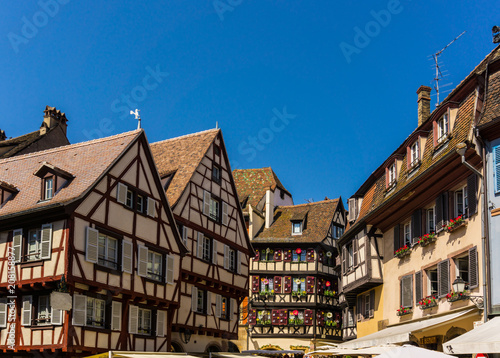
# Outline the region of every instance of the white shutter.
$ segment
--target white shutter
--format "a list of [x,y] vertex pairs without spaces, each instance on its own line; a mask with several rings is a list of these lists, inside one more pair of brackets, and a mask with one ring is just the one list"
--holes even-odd
[[31,326],[32,316],[32,297],[31,295],[29,296],[23,296],[22,299],[22,320],[21,325],[24,326]]
[[221,317],[222,305],[222,296],[217,294],[216,297],[216,317],[219,318]]
[[186,226],[182,226],[182,240],[185,246],[187,247],[188,232],[186,231],[188,230]]
[[156,201],[152,198],[148,197],[147,200],[147,215],[151,217],[155,217],[156,207]]
[[129,305],[129,333],[132,334],[137,334],[138,332],[138,323],[139,325],[138,318],[139,307],[133,305]]
[[229,307],[228,306],[229,314],[229,319],[231,322],[234,318],[234,311],[237,306],[236,304],[236,300],[231,298],[230,301],[230,305],[228,301]]
[[175,257],[172,255],[166,255],[166,283],[170,284],[174,284],[175,261]]
[[23,238],[22,233],[23,233],[22,229],[18,229],[13,231],[13,245],[14,261],[17,262],[21,262],[22,248],[22,244]]
[[111,326],[111,330],[119,331],[121,330],[122,312],[122,303],[117,301],[112,301],[112,309]]
[[7,327],[7,318],[8,312],[7,299],[5,298],[0,298],[0,328],[3,328]]
[[223,225],[228,225],[228,206],[226,202],[222,202],[222,221]]
[[131,274],[133,271],[133,244],[131,241],[123,240],[122,243],[122,271]]
[[142,245],[138,245],[138,257],[137,274],[142,277],[146,277],[147,276],[148,256],[148,249],[147,247]]
[[210,212],[210,206],[211,196],[210,192],[206,191],[204,191],[203,209],[203,214],[208,216]]
[[117,188],[117,202],[122,204],[126,204],[127,192],[127,186],[121,183],[118,183]]
[[44,259],[51,259],[52,239],[52,224],[46,224],[41,226],[41,258]]
[[356,218],[356,210],[355,208],[356,200],[355,198],[352,198],[348,199],[348,211],[349,209],[348,216],[348,221],[354,221]]
[[224,269],[229,270],[230,266],[230,262],[229,247],[228,245],[224,245]]
[[198,291],[197,287],[194,287],[193,285],[192,290],[192,310],[193,312],[197,312],[197,301]]
[[211,293],[210,291],[206,291],[206,314],[208,315],[212,315],[212,312]]
[[201,259],[202,257],[203,259],[203,234],[200,232],[198,232],[197,237],[197,257]]
[[63,317],[63,311],[60,309],[56,309],[52,307],[51,308],[51,323],[54,325],[62,325]]
[[164,311],[158,310],[157,313],[157,319],[156,336],[159,337],[164,337],[165,333],[165,318],[166,312]]
[[217,242],[215,239],[213,240],[212,241],[213,248],[212,257],[212,263],[216,265],[218,260]]
[[500,145],[498,146],[493,147],[493,164],[494,168],[493,172],[494,180],[495,193],[499,193],[500,191]]
[[241,274],[241,252],[239,251],[237,251],[237,264],[236,266],[237,270],[237,274]]
[[90,227],[86,227],[86,261],[94,263],[97,263],[98,259],[98,230],[96,230]]
[[73,325],[78,326],[82,326],[86,324],[87,316],[86,318],[87,312],[87,297],[83,295],[75,294],[73,298]]

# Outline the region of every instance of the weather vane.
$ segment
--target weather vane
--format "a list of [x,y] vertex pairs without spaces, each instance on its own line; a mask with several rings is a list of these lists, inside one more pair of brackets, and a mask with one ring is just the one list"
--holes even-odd
[[138,125],[137,129],[141,129],[141,118],[139,113],[140,111],[139,109],[135,109],[135,111],[132,111],[131,109],[130,113],[131,115],[135,115],[135,119],[138,120]]

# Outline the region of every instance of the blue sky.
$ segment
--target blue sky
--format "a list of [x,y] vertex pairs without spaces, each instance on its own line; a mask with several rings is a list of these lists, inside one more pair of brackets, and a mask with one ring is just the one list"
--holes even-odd
[[417,90],[420,85],[430,85],[434,74],[429,57],[464,31],[468,32],[442,54],[441,59],[449,75],[442,83],[457,84],[493,49],[491,27],[498,24],[499,4],[491,1],[462,2],[393,0],[375,1],[300,1],[222,0],[213,1],[43,0],[1,2],[3,18],[0,24],[0,104],[3,112],[0,126],[10,138],[35,130],[40,124],[46,104],[65,111],[69,120],[68,137],[74,143],[135,129],[138,123],[127,112],[131,109],[140,108],[144,128],[150,142],[211,128],[220,123],[233,168],[272,167],[299,205],[307,199],[319,200],[341,196],[345,201],[417,126]]

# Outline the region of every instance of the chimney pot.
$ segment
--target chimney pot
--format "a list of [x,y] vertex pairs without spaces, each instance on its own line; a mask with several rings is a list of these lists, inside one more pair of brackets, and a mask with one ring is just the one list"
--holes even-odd
[[6,135],[4,130],[0,130],[0,141],[2,141],[6,140]]
[[430,87],[421,85],[417,91],[418,99],[418,128],[429,118],[430,114],[430,99],[431,101],[430,94],[432,89]]
[[[67,119],[64,113],[54,107],[46,106],[46,109],[44,111],[44,120],[41,127],[41,133],[47,131],[45,130],[51,129],[58,125],[60,125],[65,135],[66,135],[67,125]],[[45,124],[46,129],[43,128]]]

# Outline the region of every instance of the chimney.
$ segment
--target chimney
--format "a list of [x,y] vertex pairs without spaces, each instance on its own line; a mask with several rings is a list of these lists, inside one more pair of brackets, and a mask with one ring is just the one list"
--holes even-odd
[[431,87],[421,85],[417,91],[418,97],[418,128],[429,118],[430,114],[430,102],[431,98],[430,97]]
[[0,141],[2,141],[6,140],[6,135],[4,130],[0,130]]
[[274,196],[272,191],[268,189],[266,192],[265,216],[265,228],[269,228],[273,221],[274,213]]
[[59,125],[60,125],[65,135],[67,130],[67,119],[65,114],[53,107],[46,106],[46,108],[44,111],[44,119],[42,124],[40,128],[40,133],[45,134],[49,130]]

